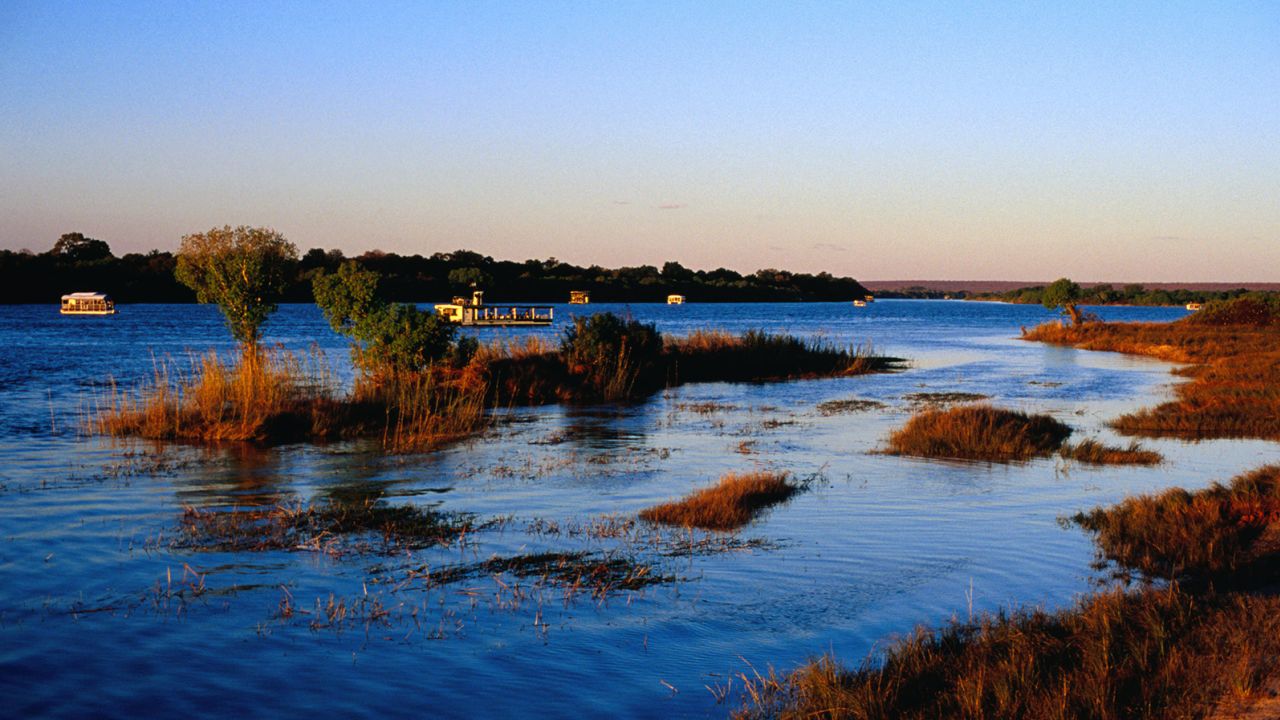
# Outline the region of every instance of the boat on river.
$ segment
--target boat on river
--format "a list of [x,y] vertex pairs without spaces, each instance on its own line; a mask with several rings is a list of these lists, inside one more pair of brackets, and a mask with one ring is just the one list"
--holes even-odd
[[1202,307],[1202,303],[1192,302],[1186,305],[1185,309],[1189,311],[1199,311]]
[[686,299],[684,295],[676,294],[672,294],[667,296],[667,305],[681,305],[685,303]]
[[483,301],[483,291],[473,291],[471,298],[463,296],[454,297],[451,303],[436,304],[434,308],[437,315],[454,324],[465,326],[492,327],[531,326],[546,326],[554,323],[554,310],[552,306],[512,305],[485,305]]
[[75,292],[61,296],[61,304],[60,313],[64,315],[85,315],[96,316],[117,314],[114,302],[107,293],[93,292]]

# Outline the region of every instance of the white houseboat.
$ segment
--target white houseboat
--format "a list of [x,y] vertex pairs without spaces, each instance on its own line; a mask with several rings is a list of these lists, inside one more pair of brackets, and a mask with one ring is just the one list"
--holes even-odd
[[451,323],[467,326],[489,326],[494,327],[517,326],[539,326],[552,325],[554,318],[554,309],[550,306],[500,305],[487,306],[483,302],[483,291],[473,291],[471,298],[461,297],[454,297],[451,303],[434,305],[435,313]]
[[114,302],[107,294],[96,292],[76,292],[61,296],[61,314],[68,315],[108,315],[117,314]]

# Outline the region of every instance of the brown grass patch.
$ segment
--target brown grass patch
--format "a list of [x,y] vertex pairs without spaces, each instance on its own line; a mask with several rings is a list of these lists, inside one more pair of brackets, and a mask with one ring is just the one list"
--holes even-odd
[[[1246,297],[1171,323],[1090,323],[1073,328],[1048,323],[1023,334],[1025,339],[1082,348],[1144,355],[1194,365],[1174,372],[1192,380],[1177,386],[1175,400],[1119,417],[1110,424],[1117,430],[1128,435],[1190,439],[1253,438],[1280,440],[1280,325],[1274,315],[1260,315],[1259,306]],[[1242,318],[1248,322],[1229,324]]]
[[1195,492],[1174,488],[1155,495],[1133,496],[1113,506],[1075,515],[1072,521],[1094,533],[1102,555],[1125,568],[1137,570],[1151,577],[1212,579],[1231,583],[1250,584],[1273,581],[1280,567],[1280,466],[1272,465],[1235,477],[1228,485],[1216,484]]
[[889,436],[887,454],[1000,462],[1027,460],[1052,454],[1072,432],[1069,427],[1047,415],[1034,415],[983,405],[969,405],[942,410],[927,410],[913,416],[904,426]]
[[1126,447],[1110,446],[1093,439],[1087,439],[1073,445],[1069,444],[1063,446],[1058,453],[1064,458],[1089,464],[1102,465],[1157,465],[1164,461],[1160,453],[1145,449],[1138,442],[1132,442]]
[[987,395],[977,393],[957,392],[918,392],[905,395],[903,399],[909,402],[914,403],[933,405],[943,405],[974,402],[990,399]]
[[654,523],[711,530],[733,530],[748,524],[759,513],[767,508],[787,500],[802,489],[801,485],[793,484],[786,473],[756,472],[741,475],[732,473],[724,475],[717,484],[697,491],[678,501],[663,504],[641,511],[638,517]]
[[872,400],[852,398],[819,402],[816,407],[819,413],[824,416],[831,416],[840,414],[864,412],[884,408],[884,403]]
[[1244,703],[1263,694],[1267,679],[1280,670],[1280,598],[1235,595],[1194,597],[1175,588],[1131,594],[1115,591],[1095,595],[1073,609],[1056,613],[1031,611],[983,616],[972,623],[956,624],[939,631],[920,630],[889,648],[877,664],[871,657],[855,670],[844,669],[830,656],[809,663],[789,675],[746,678],[746,707],[736,715],[740,718],[945,718],[1102,719],[1204,717],[1225,700]]

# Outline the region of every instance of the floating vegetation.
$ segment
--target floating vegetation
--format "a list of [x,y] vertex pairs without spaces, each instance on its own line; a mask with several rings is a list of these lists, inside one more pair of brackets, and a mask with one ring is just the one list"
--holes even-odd
[[931,405],[944,405],[975,402],[989,399],[988,395],[964,392],[917,392],[904,395],[902,399],[911,403]]
[[787,473],[755,472],[741,475],[732,473],[724,475],[717,484],[698,490],[681,500],[663,504],[640,511],[639,517],[647,521],[669,525],[724,531],[737,529],[751,522],[761,511],[787,500],[803,489],[802,485],[793,483]]
[[546,552],[506,557],[493,557],[477,563],[432,568],[424,565],[409,571],[408,579],[421,581],[428,587],[438,587],[480,577],[507,575],[521,579],[534,578],[541,584],[565,588],[569,598],[582,591],[599,600],[614,592],[640,590],[648,586],[673,582],[675,577],[658,571],[653,565],[633,558],[613,554],[579,551],[575,552]]
[[1064,458],[1093,465],[1156,465],[1163,462],[1163,456],[1158,452],[1146,449],[1136,442],[1132,442],[1126,447],[1119,447],[1104,444],[1094,439],[1087,439],[1073,445],[1069,444],[1063,446],[1058,453]]
[[[173,543],[179,548],[227,552],[255,552],[273,550],[307,550],[338,554],[349,551],[368,551],[387,552],[463,542],[468,534],[491,527],[501,521],[477,522],[472,514],[440,511],[410,505],[394,506],[367,501],[347,503],[332,502],[316,506],[294,506],[278,505],[261,509],[222,511],[204,510],[189,506],[185,507],[178,538]],[[353,543],[352,539],[363,539],[363,543]]]
[[1034,415],[983,405],[967,405],[944,410],[936,409],[924,411],[913,416],[906,425],[890,434],[885,454],[1003,462],[1027,460],[1050,455],[1059,448],[1072,431],[1069,427],[1047,415]]
[[828,655],[785,675],[742,675],[745,703],[737,718],[852,718],[862,719],[989,718],[1141,718],[1204,717],[1226,701],[1246,701],[1260,694],[1275,674],[1280,653],[1280,598],[1237,595],[1191,596],[1174,587],[1131,594],[1115,590],[1092,596],[1074,608],[1053,614],[1038,610],[993,614],[935,631],[921,629],[888,647],[881,657],[868,657],[857,669],[847,669]]
[[820,415],[827,416],[864,412],[885,408],[885,403],[867,399],[849,398],[819,402],[816,407]]
[[1094,534],[1102,555],[1122,567],[1139,571],[1151,577],[1210,579],[1229,584],[1255,584],[1275,581],[1280,570],[1280,466],[1271,465],[1234,477],[1227,486],[1217,483],[1195,492],[1174,488],[1157,494],[1130,497],[1114,505],[1075,515],[1071,520]]

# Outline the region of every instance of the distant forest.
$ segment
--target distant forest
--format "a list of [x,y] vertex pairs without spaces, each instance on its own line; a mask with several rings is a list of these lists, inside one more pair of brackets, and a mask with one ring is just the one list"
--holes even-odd
[[[370,252],[351,258],[382,275],[382,289],[390,300],[421,303],[443,302],[474,287],[485,290],[486,302],[566,303],[571,290],[589,290],[593,302],[664,302],[668,294],[685,294],[690,302],[745,301],[847,301],[868,295],[867,289],[853,278],[765,269],[746,275],[723,268],[710,271],[692,270],[670,261],[660,268],[648,265],[610,269],[597,266],[582,267],[555,260],[500,261],[465,249],[428,256]],[[41,253],[0,250],[0,303],[57,303],[62,294],[77,291],[104,291],[121,303],[194,303],[194,293],[174,280],[175,254],[168,252],[131,253],[117,258],[106,242],[70,232],[59,239],[49,251]],[[320,270],[334,271],[346,258],[341,251],[314,248],[301,255],[283,299],[287,302],[312,302],[311,279]]]
[[[1155,289],[1148,289],[1140,284],[1128,284],[1118,288],[1108,284],[1082,287],[1083,294],[1078,304],[1098,305],[1173,306],[1229,299],[1249,294],[1249,290],[1243,288],[1227,290]],[[1045,286],[1031,286],[998,293],[969,294],[968,299],[1000,301],[1021,304],[1041,304]]]

